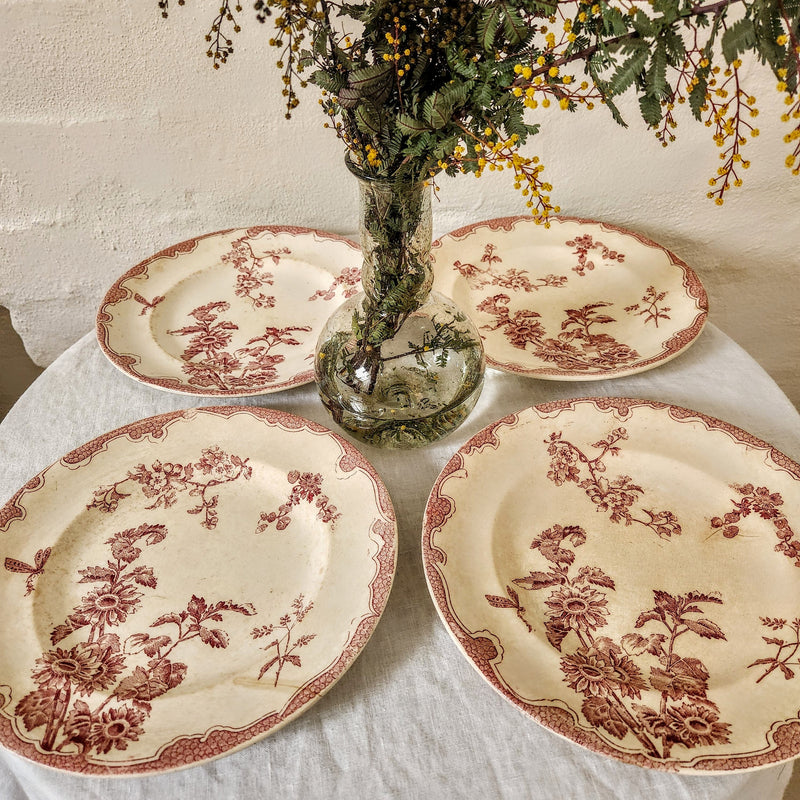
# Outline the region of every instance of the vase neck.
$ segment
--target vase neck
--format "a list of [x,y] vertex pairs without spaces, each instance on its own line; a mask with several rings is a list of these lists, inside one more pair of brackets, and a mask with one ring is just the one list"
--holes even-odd
[[377,179],[357,174],[360,200],[359,225],[363,258],[362,285],[370,303],[391,309],[396,304],[398,308],[419,307],[429,295],[433,280],[433,274],[430,256],[432,233],[431,200],[431,186],[424,181],[416,182]]

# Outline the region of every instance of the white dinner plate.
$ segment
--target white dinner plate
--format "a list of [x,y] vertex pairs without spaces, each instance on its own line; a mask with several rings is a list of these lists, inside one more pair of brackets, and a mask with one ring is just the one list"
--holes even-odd
[[708,306],[707,295],[696,273],[672,253],[641,235],[604,223],[554,216],[549,228],[536,224],[532,217],[509,217],[477,223],[450,233],[433,244],[436,289],[449,296],[473,318],[483,337],[488,366],[514,373],[550,380],[586,380],[610,378],[641,372],[673,359],[695,341],[706,321]]
[[100,346],[113,364],[135,380],[169,391],[208,397],[235,397],[261,395],[313,381],[313,355],[319,333],[336,306],[360,289],[361,255],[357,245],[337,235],[304,228],[280,226],[263,226],[208,234],[170,247],[129,270],[110,287],[98,311],[96,327]]
[[726,423],[689,410],[645,400],[600,398],[560,401],[530,408],[491,424],[463,446],[444,468],[429,498],[424,521],[423,554],[430,591],[444,622],[468,659],[497,691],[542,725],[580,745],[628,763],[662,770],[700,773],[744,771],[796,758],[800,747],[800,465],[758,439]]
[[268,735],[304,711],[340,678],[367,642],[387,602],[396,563],[396,524],[388,492],[372,467],[354,447],[320,425],[283,412],[253,407],[221,407],[172,412],[130,424],[83,445],[29,481],[0,511],[0,605],[4,610],[0,641],[0,745],[45,766],[90,775],[131,775],[173,770],[228,754]]

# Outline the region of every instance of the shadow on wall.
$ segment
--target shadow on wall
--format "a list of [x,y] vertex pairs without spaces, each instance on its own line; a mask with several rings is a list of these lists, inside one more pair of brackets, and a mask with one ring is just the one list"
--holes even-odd
[[25,350],[22,341],[12,326],[9,311],[0,305],[0,420],[2,420],[19,397],[43,370],[32,362]]

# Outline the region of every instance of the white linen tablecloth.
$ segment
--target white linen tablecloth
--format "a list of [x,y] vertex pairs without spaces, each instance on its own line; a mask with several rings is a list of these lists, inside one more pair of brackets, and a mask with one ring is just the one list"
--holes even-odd
[[[570,383],[534,380],[488,370],[485,388],[474,413],[455,434],[434,446],[414,451],[384,451],[358,444],[379,472],[391,495],[399,523],[399,559],[396,580],[383,617],[365,650],[333,689],[299,718],[263,740],[221,759],[172,773],[136,778],[87,778],[48,769],[0,748],[0,799],[5,800],[167,800],[367,798],[460,798],[574,800],[780,800],[791,773],[792,763],[744,773],[706,776],[678,775],[635,767],[589,752],[536,724],[494,691],[465,659],[438,617],[427,590],[420,553],[421,526],[426,500],[438,473],[460,445],[488,423],[527,406],[560,398],[616,395],[667,401],[726,420],[773,444],[795,460],[800,460],[800,415],[756,362],[719,330],[709,325],[694,345],[676,360],[640,375],[606,381]],[[163,392],[135,382],[115,369],[100,351],[93,334],[88,334],[51,365],[21,398],[0,426],[0,504],[5,503],[29,478],[77,446],[105,432],[138,419],[175,409],[223,403]],[[312,385],[240,401],[286,410],[334,428]],[[0,617],[0,646],[13,635],[14,612],[6,607]]]

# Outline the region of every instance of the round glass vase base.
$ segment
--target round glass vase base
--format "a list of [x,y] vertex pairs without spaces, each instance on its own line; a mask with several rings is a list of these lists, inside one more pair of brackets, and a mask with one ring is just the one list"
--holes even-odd
[[321,399],[336,423],[352,436],[371,445],[387,448],[410,448],[428,445],[450,434],[463,422],[475,406],[483,387],[484,359],[480,337],[467,317],[442,296],[432,292],[428,301],[408,316],[397,333],[377,348],[359,348],[359,342],[352,330],[352,319],[363,312],[364,294],[352,298],[334,314],[320,337],[315,362],[316,378]]
[[463,423],[474,407],[478,399],[482,388],[481,383],[470,396],[460,403],[424,416],[417,416],[413,418],[399,419],[393,414],[377,417],[362,413],[356,413],[324,395],[320,395],[323,403],[331,414],[335,422],[346,432],[355,438],[368,444],[386,449],[406,449],[427,446],[450,434]]

